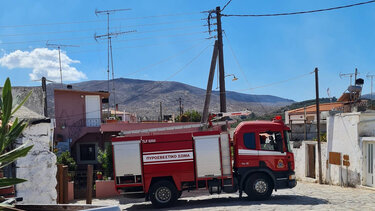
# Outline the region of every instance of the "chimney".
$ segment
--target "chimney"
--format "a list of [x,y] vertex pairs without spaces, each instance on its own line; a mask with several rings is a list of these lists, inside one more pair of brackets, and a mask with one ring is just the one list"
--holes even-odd
[[116,108],[115,108],[117,112],[118,110],[118,104],[116,104]]

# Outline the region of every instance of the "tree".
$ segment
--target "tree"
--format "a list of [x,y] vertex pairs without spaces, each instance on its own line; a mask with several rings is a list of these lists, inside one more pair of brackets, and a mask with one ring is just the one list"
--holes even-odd
[[[13,97],[11,91],[11,83],[9,78],[7,78],[2,91],[2,95],[0,99],[0,163],[0,169],[14,162],[18,158],[26,156],[33,146],[34,145],[28,146],[24,144],[14,149],[10,150],[13,144],[27,126],[26,120],[20,120],[17,118],[11,123],[11,118],[16,111],[23,105],[31,94],[31,92],[13,109]],[[27,180],[16,178],[0,178],[0,187],[12,185],[24,182]]]
[[99,149],[98,156],[98,161],[101,165],[104,172],[104,176],[109,177],[111,177],[113,173],[113,160],[112,145],[110,144],[109,143],[104,151],[100,150]]
[[178,116],[176,117],[176,121],[185,122],[200,122],[201,120],[201,115],[198,111],[194,110],[190,110],[185,112],[181,115],[183,116]]
[[71,156],[70,152],[68,151],[64,152],[61,153],[61,154],[57,156],[57,164],[61,164],[66,165],[68,166],[68,170],[71,171],[75,171],[77,166],[76,162],[74,160]]

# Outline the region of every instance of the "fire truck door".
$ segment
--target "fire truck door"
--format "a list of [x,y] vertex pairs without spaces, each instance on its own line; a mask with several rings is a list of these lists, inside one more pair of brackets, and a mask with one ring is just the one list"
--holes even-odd
[[220,154],[219,139],[219,135],[213,135],[211,136],[202,136],[194,137],[196,160],[197,177],[199,178],[206,177],[210,177],[221,176],[221,169]]
[[141,168],[140,145],[140,141],[128,141],[124,142],[113,142],[114,152],[114,157],[115,169],[117,181],[121,179],[125,176],[139,176],[142,174],[141,172]]

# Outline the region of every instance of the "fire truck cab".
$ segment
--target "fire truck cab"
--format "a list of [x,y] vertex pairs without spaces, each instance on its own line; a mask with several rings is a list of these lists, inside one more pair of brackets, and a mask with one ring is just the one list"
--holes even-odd
[[188,190],[207,189],[210,194],[224,192],[231,193],[239,191],[240,198],[244,191],[251,200],[262,200],[268,198],[275,189],[292,188],[297,185],[294,174],[294,157],[289,148],[289,128],[284,125],[280,118],[272,121],[260,121],[242,122],[236,127],[232,140],[228,133],[219,130],[197,132],[155,135],[144,135],[120,136],[112,139],[114,159],[114,172],[116,189],[122,194],[129,197],[140,196],[150,200],[155,207],[170,207],[181,195],[182,191]]

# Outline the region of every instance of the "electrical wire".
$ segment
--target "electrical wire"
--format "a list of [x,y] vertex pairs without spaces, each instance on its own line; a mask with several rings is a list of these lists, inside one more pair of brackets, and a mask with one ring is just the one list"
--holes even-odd
[[[48,41],[57,41],[76,40],[85,40],[94,38],[91,36],[92,37],[86,36],[88,37],[77,37],[56,39],[36,40],[27,41],[7,42],[0,43],[3,45],[25,44],[36,43],[45,43]],[[207,33],[207,31],[197,31],[199,32],[183,33],[171,35],[152,36],[148,37],[139,38],[120,40],[115,40],[115,42],[123,42],[140,40],[144,40],[156,38],[173,37],[183,36],[196,34]],[[94,45],[99,43],[97,42],[94,42],[90,43],[84,43],[80,44],[80,46],[85,45]]]
[[248,89],[236,90],[238,92],[251,90],[273,86],[275,85],[284,83],[289,82],[292,80],[294,80],[305,77],[306,76],[310,75],[314,73],[314,71],[312,72],[307,73],[300,75],[296,75],[298,76],[293,77],[283,80],[272,83],[266,84],[261,86],[249,88]]
[[194,57],[187,63],[178,70],[164,80],[159,82],[156,82],[157,84],[146,91],[143,92],[143,94],[134,96],[129,99],[124,100],[123,102],[129,101],[127,102],[129,102],[135,99],[139,98],[139,97],[149,93],[152,90],[161,86],[163,86],[163,83],[169,80],[182,71],[186,68],[198,58],[203,54],[203,52],[211,45],[207,45],[202,51],[200,51],[198,55]]
[[230,4],[232,0],[229,0],[223,7],[221,10],[222,11]]
[[[198,43],[194,45],[180,51],[173,55],[163,59],[151,64],[141,68],[137,70],[132,72],[132,73],[126,75],[125,77],[128,77],[140,72],[144,71],[145,70],[150,69],[158,65],[166,62],[178,56],[182,55],[192,49],[200,45],[203,42],[198,42]],[[204,41],[206,41],[205,39]]]
[[[236,62],[241,72],[243,77],[244,77],[246,83],[249,88],[251,87],[249,82],[244,71],[243,70],[242,66],[241,66],[237,57],[236,54],[235,54],[228,37],[227,36],[224,30],[224,35],[228,43],[228,45],[234,58],[234,59]],[[256,94],[252,95],[254,96],[256,101],[260,106],[263,110],[263,112],[267,113],[267,111],[263,105],[259,100]]]
[[304,11],[291,12],[283,13],[265,14],[222,14],[222,16],[231,17],[264,17],[281,16],[296,15],[313,13],[322,12],[328,11],[342,9],[357,6],[373,3],[375,3],[375,0],[371,0],[371,1],[362,2],[358,3],[341,6],[334,7],[321,9]]
[[[50,34],[59,34],[66,33],[83,32],[92,31],[107,30],[107,28],[93,28],[91,29],[71,30],[59,31],[39,32],[35,33],[31,33],[11,34],[1,34],[0,37],[7,37],[24,36],[28,36]],[[175,24],[180,23],[193,22],[201,20],[202,19],[187,19],[189,20],[177,21],[161,22],[146,24],[142,24],[128,25],[117,27],[111,27],[111,29],[121,29],[125,27],[142,27],[147,26],[164,25]]]
[[[43,26],[60,25],[79,24],[86,23],[105,22],[107,22],[107,20],[101,19],[99,20],[91,20],[79,21],[65,22],[45,23],[32,24],[14,25],[6,25],[0,26],[0,28],[13,28],[30,27]],[[145,16],[141,17],[123,18],[116,18],[110,20],[112,21],[131,20],[143,19],[156,18],[163,17],[180,16],[196,14],[200,14],[203,12],[192,12],[188,13],[184,13],[168,14],[161,15]]]
[[[149,94],[150,91],[163,85],[162,83],[166,82],[185,69],[198,58],[203,54],[203,52],[211,45],[207,45],[202,51],[200,51],[198,55],[194,57],[187,63],[171,75],[164,80],[162,81],[156,82],[157,84],[149,89],[145,91],[140,95],[138,95],[134,96],[129,99],[123,101],[123,102],[130,101],[136,99],[141,96],[148,94]],[[78,116],[81,116],[88,113],[91,113],[100,111],[101,110],[98,110],[89,112],[74,114],[70,115],[66,115],[57,117],[54,118],[62,120],[67,119]]]

